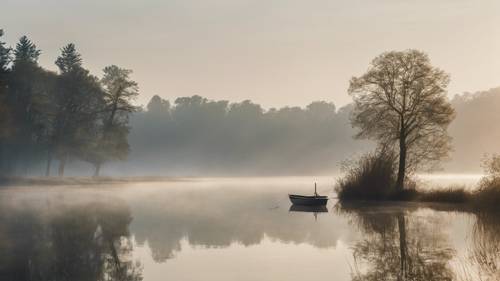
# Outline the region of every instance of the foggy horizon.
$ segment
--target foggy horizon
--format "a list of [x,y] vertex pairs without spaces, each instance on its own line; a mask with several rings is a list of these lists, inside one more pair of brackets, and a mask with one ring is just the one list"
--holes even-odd
[[366,1],[327,1],[317,3],[250,1],[222,1],[215,3],[195,1],[153,1],[145,2],[123,1],[87,1],[83,2],[37,1],[8,1],[2,5],[7,12],[1,17],[5,41],[11,46],[23,35],[28,35],[42,51],[39,64],[48,69],[55,70],[54,62],[62,46],[71,42],[76,44],[84,59],[84,66],[100,78],[104,65],[115,64],[133,70],[132,78],[139,83],[140,91],[136,104],[145,105],[154,94],[173,101],[176,97],[198,95],[211,99],[237,102],[249,99],[267,108],[289,106],[304,106],[313,101],[321,100],[334,102],[339,107],[347,104],[352,100],[347,94],[349,79],[365,71],[369,60],[385,51],[419,49],[428,53],[433,64],[449,73],[452,79],[448,91],[448,96],[500,87],[496,71],[500,68],[500,58],[496,54],[500,45],[500,20],[495,11],[500,10],[500,1],[484,1],[479,5],[463,0],[403,2],[390,0],[374,3]]
[[69,0],[3,0],[0,27],[0,281],[162,281],[166,280],[205,281],[324,281],[419,281],[499,281],[500,277],[500,0],[438,0],[405,1],[397,0],[273,0]]

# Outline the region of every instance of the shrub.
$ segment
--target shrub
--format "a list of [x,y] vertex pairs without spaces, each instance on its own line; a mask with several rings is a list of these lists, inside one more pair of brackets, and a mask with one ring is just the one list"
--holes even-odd
[[396,180],[395,166],[395,153],[381,150],[376,152],[366,154],[352,163],[343,168],[348,172],[344,177],[338,180],[336,188],[337,195],[340,200],[381,200],[388,199],[390,195],[394,193]]
[[479,184],[479,188],[474,194],[474,204],[476,208],[495,208],[500,209],[500,155],[493,155],[488,157],[483,160],[483,166],[486,175],[482,179]]

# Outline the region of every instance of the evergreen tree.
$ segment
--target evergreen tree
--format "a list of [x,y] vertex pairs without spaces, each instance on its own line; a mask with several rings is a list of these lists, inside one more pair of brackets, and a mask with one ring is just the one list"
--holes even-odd
[[6,165],[4,149],[4,142],[10,130],[9,117],[9,112],[8,107],[6,103],[7,87],[7,81],[9,69],[9,65],[11,60],[11,49],[5,46],[6,43],[1,41],[1,37],[2,37],[4,33],[2,29],[0,29],[0,174],[3,173]]
[[75,46],[73,43],[69,43],[69,44],[62,48],[61,50],[61,54],[57,59],[55,62],[62,74],[63,73],[69,73],[74,71],[78,71],[82,66],[82,60],[81,56],[77,51]]
[[61,55],[56,59],[56,64],[59,68],[60,72],[57,85],[58,90],[55,97],[56,115],[52,130],[51,147],[51,151],[47,165],[47,174],[50,174],[50,166],[53,153],[59,161],[59,168],[58,172],[59,176],[63,176],[67,160],[71,157],[81,157],[85,155],[91,141],[97,125],[99,113],[102,112],[103,100],[103,92],[98,79],[82,67],[82,61],[81,56],[77,51],[74,44],[69,44],[61,49]]
[[11,163],[10,167],[15,170],[21,168],[17,171],[27,175],[30,166],[37,161],[43,148],[42,139],[46,126],[47,112],[47,105],[51,90],[48,81],[50,73],[42,69],[38,64],[38,59],[41,51],[37,49],[36,45],[25,36],[21,37],[14,50],[14,57],[13,64],[7,79],[8,89],[6,96],[6,101],[12,122],[10,135],[11,133],[10,141],[7,145],[11,154],[10,159]]
[[37,64],[39,56],[40,56],[41,52],[41,50],[37,49],[36,45],[26,36],[22,36],[19,40],[14,51],[14,61],[15,65],[19,64],[20,63],[30,63]]
[[[3,73],[8,71],[9,64],[11,60],[11,48],[5,46],[6,43],[1,41],[1,38],[0,40],[0,74],[4,74]],[[1,28],[0,31],[0,39],[4,34],[4,32]]]

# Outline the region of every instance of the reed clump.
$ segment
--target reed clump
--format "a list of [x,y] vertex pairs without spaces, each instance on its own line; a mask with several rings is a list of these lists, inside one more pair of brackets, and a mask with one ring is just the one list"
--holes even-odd
[[345,165],[346,175],[338,180],[336,187],[337,195],[340,201],[400,201],[423,202],[461,204],[480,210],[483,209],[500,209],[500,156],[494,156],[487,159],[484,164],[486,175],[480,182],[475,190],[468,189],[464,186],[451,186],[446,188],[422,189],[417,188],[417,183],[409,178],[405,184],[405,189],[399,191],[396,187],[396,158],[393,153],[383,152],[375,152],[366,154],[348,165]]
[[385,200],[392,195],[395,191],[396,176],[395,169],[394,153],[382,151],[369,153],[361,157],[357,160],[349,163],[345,163],[343,168],[346,172],[345,176],[339,179],[336,186],[336,190],[339,200]]

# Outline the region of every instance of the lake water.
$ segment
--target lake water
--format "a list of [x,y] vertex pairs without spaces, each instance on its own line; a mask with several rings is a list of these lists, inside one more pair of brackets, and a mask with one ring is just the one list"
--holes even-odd
[[332,186],[333,179],[292,178],[228,179],[206,179],[169,182],[150,182],[78,187],[21,187],[0,190],[0,280],[218,280],[431,280],[500,280],[500,217],[496,214],[485,213],[479,214],[456,210],[444,205],[400,204],[383,205],[363,204],[341,206],[332,198],[325,210],[292,210],[287,197],[288,192],[311,193],[313,180],[319,181],[318,192],[334,197]]

